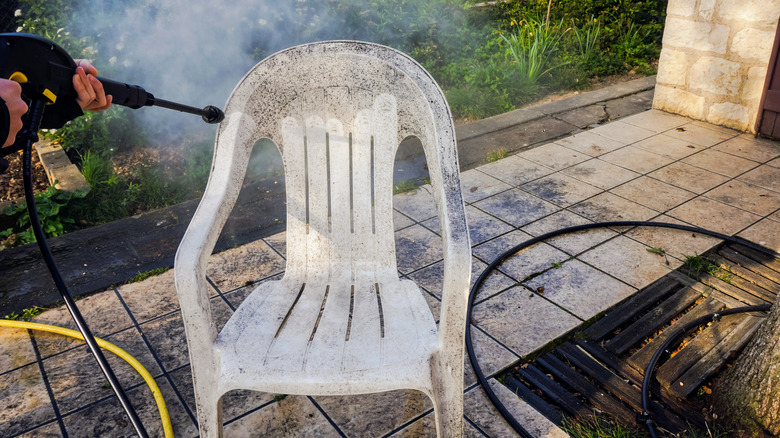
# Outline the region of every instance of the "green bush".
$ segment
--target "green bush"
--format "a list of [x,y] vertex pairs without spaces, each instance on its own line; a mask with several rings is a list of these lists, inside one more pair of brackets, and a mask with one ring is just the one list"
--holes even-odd
[[[87,195],[84,191],[66,192],[51,186],[45,191],[34,195],[38,215],[44,234],[48,237],[54,237],[59,236],[74,228],[76,221],[74,217],[62,212],[72,200],[83,198]],[[1,232],[0,237],[6,238],[3,247],[27,244],[37,242],[31,226],[31,222],[26,203],[24,203],[17,207],[6,207],[2,213],[7,216],[16,217],[16,225]]]

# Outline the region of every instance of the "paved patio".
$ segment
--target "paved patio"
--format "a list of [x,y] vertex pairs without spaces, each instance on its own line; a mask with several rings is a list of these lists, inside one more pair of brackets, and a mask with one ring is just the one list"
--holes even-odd
[[[646,220],[686,223],[746,238],[780,251],[780,144],[652,109],[462,173],[462,180],[473,247],[474,278],[502,251],[531,237],[570,225],[613,220]],[[532,247],[506,263],[484,286],[473,314],[475,346],[484,371],[493,375],[678,267],[684,256],[703,252],[719,242],[712,238],[681,231],[643,228],[595,230],[562,237]],[[0,436],[49,437],[131,436],[133,432],[89,353],[79,342],[43,333],[6,329],[0,333]],[[188,354],[171,271],[138,283],[125,285],[79,300],[79,306],[95,334],[129,351],[154,375],[166,399],[177,437],[197,436]],[[234,390],[225,399],[225,436],[435,436],[430,402],[419,392],[401,391],[363,396],[337,397],[283,396]],[[435,315],[439,310],[442,252],[432,200],[426,186],[417,191],[394,197],[396,238],[400,274],[419,283]],[[222,325],[257,283],[280,277],[284,269],[285,237],[283,233],[213,255],[209,278],[214,289],[213,308]],[[469,437],[514,435],[486,400],[468,364],[465,379],[465,428]],[[144,382],[123,361],[108,357],[152,436],[163,435],[155,405]],[[539,436],[566,436],[506,389],[501,394],[531,432]],[[65,308],[43,312],[35,321],[74,328]],[[653,247],[665,249],[667,256],[646,251]]]

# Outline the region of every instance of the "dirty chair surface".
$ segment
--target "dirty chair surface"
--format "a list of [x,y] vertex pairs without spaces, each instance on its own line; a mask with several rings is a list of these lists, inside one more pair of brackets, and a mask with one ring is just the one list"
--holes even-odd
[[[411,58],[391,48],[362,42],[336,41],[307,44],[282,51],[260,62],[240,81],[227,102],[225,120],[218,129],[213,167],[205,193],[178,250],[175,263],[175,278],[189,347],[200,432],[203,437],[221,436],[221,395],[236,388],[283,394],[330,395],[362,394],[407,388],[422,391],[433,400],[438,435],[452,437],[462,435],[464,335],[471,255],[460,184],[454,128],[443,94],[428,73]],[[210,310],[206,264],[239,192],[253,145],[264,137],[278,146],[284,164],[287,216],[286,271],[281,280],[262,283],[242,303],[219,334]],[[412,281],[399,279],[396,263],[392,202],[394,158],[399,142],[410,135],[421,139],[426,157],[443,240],[444,274],[440,315],[433,315],[419,288]]]

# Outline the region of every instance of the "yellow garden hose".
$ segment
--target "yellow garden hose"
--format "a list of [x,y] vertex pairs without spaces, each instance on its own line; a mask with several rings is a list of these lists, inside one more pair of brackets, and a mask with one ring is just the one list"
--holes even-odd
[[[173,438],[173,431],[170,419],[162,393],[151,375],[140,362],[125,351],[115,345],[100,338],[94,337],[100,347],[113,353],[123,359],[135,369],[141,376],[149,387],[153,395],[158,408],[163,426],[164,434],[165,438]],[[83,340],[82,334],[78,331],[52,325],[22,321],[0,319],[0,326],[45,331],[59,334]]]

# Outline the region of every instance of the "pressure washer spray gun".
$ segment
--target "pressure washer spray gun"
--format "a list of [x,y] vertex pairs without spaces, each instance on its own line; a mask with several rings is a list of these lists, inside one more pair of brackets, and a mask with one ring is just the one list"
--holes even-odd
[[[22,87],[22,93],[30,108],[24,120],[24,127],[17,136],[16,143],[12,146],[0,149],[0,157],[23,148],[26,140],[40,129],[54,129],[62,127],[66,122],[83,114],[76,101],[77,94],[71,82],[77,66],[67,52],[54,42],[36,35],[21,33],[0,33],[0,78],[8,79],[18,82]],[[156,106],[199,115],[208,123],[220,123],[224,118],[224,113],[217,107],[210,105],[201,109],[157,98],[139,86],[96,77],[102,84],[106,94],[114,96],[112,103],[136,109],[146,106]],[[4,170],[2,161],[0,161],[0,173]]]

